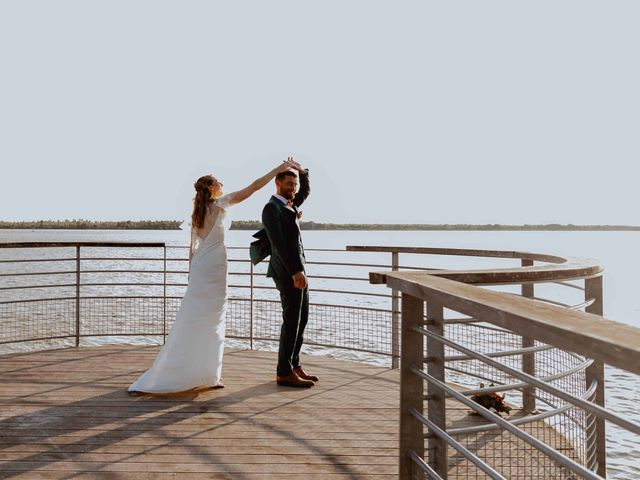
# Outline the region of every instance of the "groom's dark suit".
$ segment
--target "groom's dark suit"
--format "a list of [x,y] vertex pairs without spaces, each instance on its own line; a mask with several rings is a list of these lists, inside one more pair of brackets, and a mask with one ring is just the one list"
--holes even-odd
[[[310,191],[308,169],[299,174],[300,188],[293,201],[292,210],[274,195],[262,210],[262,221],[265,230],[254,235],[260,239],[252,247],[255,252],[257,244],[262,244],[262,255],[271,253],[267,274],[268,277],[272,277],[280,294],[283,312],[283,321],[280,338],[277,372],[278,377],[291,375],[294,368],[299,366],[299,355],[303,340],[303,334],[307,323],[309,304],[308,288],[300,289],[294,287],[292,276],[298,272],[304,272],[305,257],[299,225],[298,208],[308,196]],[[269,248],[265,247],[268,238]]]

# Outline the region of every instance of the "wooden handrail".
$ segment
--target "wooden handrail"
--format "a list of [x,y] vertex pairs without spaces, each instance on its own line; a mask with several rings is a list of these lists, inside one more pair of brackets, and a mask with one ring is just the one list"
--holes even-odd
[[163,242],[90,242],[22,242],[0,243],[0,248],[33,248],[56,247],[126,247],[164,247],[167,245]]
[[[448,270],[427,270],[430,275],[470,284],[494,285],[552,281],[589,278],[601,274],[603,270],[602,266],[592,259],[572,257],[563,257],[538,253],[514,251],[417,247],[369,246],[346,246],[347,251],[360,252],[406,253],[417,254],[456,256],[464,256],[486,258],[510,258],[531,261],[545,262],[547,265],[520,267],[484,269]],[[370,272],[370,284],[385,284],[387,272]]]
[[568,260],[563,257],[553,255],[537,253],[516,251],[471,249],[437,248],[439,247],[407,247],[385,246],[347,246],[346,251],[363,252],[409,253],[414,254],[445,255],[448,256],[464,256],[523,259],[552,263],[563,263]]
[[572,351],[633,373],[640,375],[640,328],[614,321],[605,319],[598,315],[573,310],[477,287],[424,272],[386,272],[385,276],[387,285],[404,293],[423,300],[429,300],[466,315],[486,321],[522,335],[530,336],[545,343],[553,345],[563,350]]

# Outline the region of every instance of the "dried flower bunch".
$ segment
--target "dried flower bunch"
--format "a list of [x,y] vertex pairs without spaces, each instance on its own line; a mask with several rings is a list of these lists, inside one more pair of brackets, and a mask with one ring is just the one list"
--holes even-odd
[[[504,402],[506,394],[501,395],[494,391],[482,394],[473,395],[471,399],[482,406],[499,415],[504,412],[504,413],[509,414],[512,408]],[[485,385],[481,383],[479,388],[485,388]],[[491,387],[495,387],[493,383],[488,386]],[[474,410],[473,414],[478,414]]]

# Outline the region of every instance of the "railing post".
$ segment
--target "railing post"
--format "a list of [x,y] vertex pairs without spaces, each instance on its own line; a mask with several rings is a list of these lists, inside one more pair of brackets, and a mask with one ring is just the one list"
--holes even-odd
[[[604,419],[595,417],[593,422],[588,422],[589,426],[586,433],[588,441],[587,448],[587,459],[593,457],[597,462],[596,474],[606,478],[606,425]],[[603,315],[603,278],[601,274],[600,276],[585,279],[585,301],[594,300],[592,304],[586,307],[587,312],[601,316]],[[594,360],[592,364],[586,371],[586,388],[589,388],[594,381],[597,382],[594,403],[603,407],[605,406],[605,390],[604,367],[603,362]],[[594,467],[589,465],[590,468]]]
[[[442,430],[446,430],[446,403],[445,392],[427,383],[428,405],[427,410],[429,419]],[[428,446],[429,450],[429,464],[442,478],[446,480],[448,469],[447,446],[446,441],[432,434],[429,438]],[[444,356],[445,352],[444,344],[430,338],[427,341],[427,372],[441,382],[445,382]],[[443,306],[433,302],[427,302],[427,330],[440,336],[444,336],[444,319]]]
[[417,467],[409,454],[411,450],[424,459],[424,446],[423,425],[410,413],[414,409],[422,414],[424,401],[423,380],[412,371],[412,367],[422,368],[424,360],[424,337],[412,329],[421,325],[424,318],[424,301],[406,294],[402,294],[402,318],[401,341],[402,339],[400,374],[400,424],[399,479],[404,480],[422,479],[422,470]]
[[163,248],[164,252],[163,259],[163,344],[165,344],[166,340],[167,301],[167,249],[166,244]]
[[250,262],[250,303],[249,307],[250,309],[250,313],[249,317],[250,323],[249,327],[250,331],[250,349],[253,350],[254,336],[254,267],[253,262]]
[[80,341],[80,277],[80,245],[76,245],[76,303],[76,311],[75,344],[76,347],[79,347]]
[[[392,363],[391,368],[395,369],[399,368],[400,352],[400,335],[399,331],[400,327],[400,293],[397,289],[392,289],[392,317],[391,348]],[[392,252],[392,271],[397,271],[399,268],[399,252]]]
[[[522,400],[524,412],[533,413],[536,409],[535,388],[531,386],[526,386],[522,392]],[[522,371],[530,375],[535,376],[536,365],[535,352],[523,354],[522,361]],[[521,293],[522,297],[530,298],[534,298],[534,284],[521,284]],[[533,337],[523,336],[522,339],[522,347],[525,348],[533,347],[535,344]],[[523,259],[521,261],[521,266],[524,267],[533,266],[534,264],[533,260]]]

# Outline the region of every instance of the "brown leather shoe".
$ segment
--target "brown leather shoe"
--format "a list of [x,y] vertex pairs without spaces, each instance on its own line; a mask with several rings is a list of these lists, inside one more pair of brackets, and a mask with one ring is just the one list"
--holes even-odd
[[320,380],[317,376],[308,374],[301,368],[303,367],[297,366],[299,367],[294,367],[293,371],[302,379],[309,380],[316,382]]
[[311,387],[315,385],[313,381],[303,379],[294,373],[290,375],[286,376],[277,376],[276,378],[277,384],[281,386],[285,386],[301,388],[307,388]]

